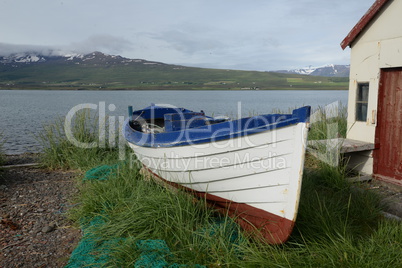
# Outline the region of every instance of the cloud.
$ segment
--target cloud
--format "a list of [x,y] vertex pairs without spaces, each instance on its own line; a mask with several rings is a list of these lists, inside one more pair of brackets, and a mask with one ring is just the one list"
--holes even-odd
[[[349,63],[348,54],[340,49],[339,44],[349,31],[372,4],[373,0],[338,1],[320,0],[286,0],[278,1],[256,0],[252,1],[236,0],[179,0],[165,1],[155,0],[83,1],[75,0],[67,1],[41,0],[42,5],[37,5],[36,1],[26,1],[22,9],[20,1],[7,0],[0,3],[3,12],[0,21],[1,42],[0,47],[0,55],[26,51],[39,51],[44,54],[85,53],[96,51],[132,58],[138,58],[192,66],[268,70],[315,64],[321,65],[338,62]],[[37,46],[27,45],[10,45],[14,44],[37,44]]]
[[175,50],[180,51],[184,53],[189,55],[200,52],[205,51],[212,51],[215,49],[220,48],[224,46],[223,42],[218,39],[211,36],[211,34],[207,35],[200,35],[180,30],[170,30],[163,33],[151,35],[155,39],[164,41],[168,46]]
[[94,35],[80,42],[74,42],[67,46],[66,48],[72,51],[80,53],[89,53],[95,51],[101,51],[105,53],[112,54],[119,54],[127,50],[132,49],[132,42],[124,38],[103,34],[105,35]]
[[74,53],[78,53],[83,54],[90,53],[95,51],[99,51],[110,54],[119,54],[123,52],[132,48],[132,43],[124,38],[117,37],[110,35],[94,35],[84,40],[79,42],[74,42],[68,45],[56,45],[46,46],[36,45],[16,44],[0,43],[0,56],[8,56],[12,54],[24,53],[29,52],[37,53],[46,56],[56,56],[69,54]]
[[30,52],[38,53],[45,56],[56,55],[54,54],[58,55],[54,48],[52,48],[49,46],[30,45],[18,44],[14,44],[0,43],[0,56],[8,56],[12,54],[16,54]]

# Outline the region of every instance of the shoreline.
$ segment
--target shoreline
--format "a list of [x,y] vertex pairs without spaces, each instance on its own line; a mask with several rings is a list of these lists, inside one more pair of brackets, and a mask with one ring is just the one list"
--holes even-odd
[[12,89],[0,88],[0,92],[2,90],[7,91],[20,90],[33,91],[37,90],[54,91],[282,91],[339,91],[348,91],[348,88],[339,89],[334,89],[328,88],[324,89],[312,88],[281,88],[259,89],[240,89],[234,88],[236,89],[214,88],[208,88],[204,89],[202,88],[182,89],[166,88],[154,89],[156,88],[146,89],[143,88],[139,89],[122,88],[114,89],[67,89],[57,88],[53,89],[45,88],[14,88]]
[[23,164],[27,164],[32,163],[39,162],[40,158],[40,152],[21,152],[23,153],[18,153],[14,154],[6,153],[4,154],[6,162],[3,164],[5,166]]

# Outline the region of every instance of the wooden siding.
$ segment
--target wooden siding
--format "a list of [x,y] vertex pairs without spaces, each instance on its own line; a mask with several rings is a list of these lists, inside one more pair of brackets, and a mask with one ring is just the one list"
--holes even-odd
[[391,68],[389,69],[381,69],[381,74],[380,78],[378,102],[378,119],[375,138],[374,163],[374,174],[402,181],[402,68]]

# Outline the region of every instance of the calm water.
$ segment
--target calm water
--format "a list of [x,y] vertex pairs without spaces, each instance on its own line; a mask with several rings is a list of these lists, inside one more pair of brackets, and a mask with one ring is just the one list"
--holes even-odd
[[131,105],[138,109],[144,108],[151,103],[162,104],[168,104],[196,111],[203,110],[208,115],[219,115],[236,116],[240,114],[245,117],[254,114],[270,113],[278,109],[285,111],[308,104],[314,108],[338,101],[347,106],[347,91],[295,91],[291,90],[285,91],[53,91],[37,90],[33,91],[27,90],[0,90],[0,129],[5,139],[4,149],[7,154],[17,154],[25,152],[36,152],[40,150],[39,146],[34,137],[42,128],[43,124],[53,122],[56,118],[65,116],[75,105],[89,103],[95,104],[101,107],[100,102],[105,102],[105,111],[107,116],[126,116],[127,106]]

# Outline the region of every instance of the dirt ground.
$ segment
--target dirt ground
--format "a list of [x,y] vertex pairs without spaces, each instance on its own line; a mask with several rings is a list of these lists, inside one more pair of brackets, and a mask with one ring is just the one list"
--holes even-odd
[[381,202],[383,207],[383,211],[385,216],[391,218],[402,221],[402,187],[397,185],[388,183],[382,181],[374,180],[364,182],[359,185],[359,187],[367,191],[371,191],[377,193],[381,198]]
[[[65,212],[75,204],[70,204],[70,197],[76,193],[74,180],[75,176],[74,172],[53,171],[32,167],[21,167],[17,168],[3,168],[0,172],[0,267],[62,267],[66,265],[73,250],[81,237],[81,231],[72,226],[72,222],[66,219]],[[8,156],[6,165],[13,165],[37,162],[37,156],[27,154],[16,156]]]
[[[31,167],[3,168],[0,172],[0,268],[17,267],[64,267],[67,263],[71,253],[81,238],[81,231],[73,226],[71,221],[67,220],[65,213],[68,209],[75,205],[71,203],[71,197],[78,192],[75,186],[75,174],[71,171],[51,171],[30,166]],[[359,184],[358,188],[378,193],[383,197],[384,209],[388,217],[402,218],[402,187],[391,185],[374,180]],[[7,165],[18,165],[38,162],[38,155],[28,154],[14,156],[7,156]]]

